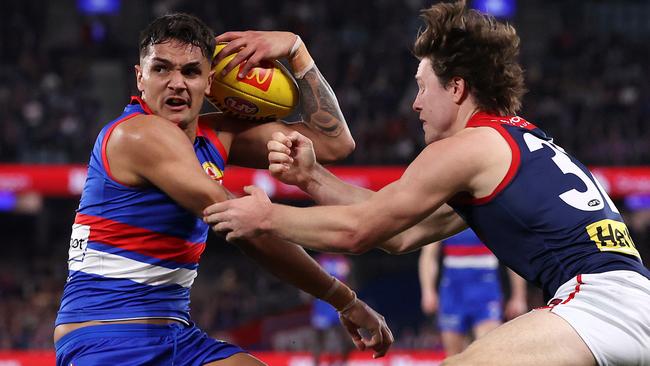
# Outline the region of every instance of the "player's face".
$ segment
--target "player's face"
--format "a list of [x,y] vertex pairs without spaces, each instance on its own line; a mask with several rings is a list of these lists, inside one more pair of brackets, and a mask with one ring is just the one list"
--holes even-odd
[[454,102],[454,97],[451,90],[442,86],[437,76],[433,71],[431,62],[427,57],[420,61],[415,78],[418,85],[418,93],[412,106],[413,110],[419,114],[419,119],[423,126],[425,143],[428,144],[454,134],[452,128],[458,112],[458,104]]
[[137,84],[143,99],[155,114],[167,119],[184,127],[196,120],[202,106],[205,94],[209,91],[212,77],[212,73],[209,61],[202,53],[199,47],[172,40],[171,41],[150,46],[148,54],[141,58],[140,65],[136,65]]

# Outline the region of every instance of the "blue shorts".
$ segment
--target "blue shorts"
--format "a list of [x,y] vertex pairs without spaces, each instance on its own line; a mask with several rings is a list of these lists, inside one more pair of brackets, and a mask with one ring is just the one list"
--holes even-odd
[[443,331],[448,331],[460,333],[466,333],[482,322],[490,320],[501,321],[503,316],[502,305],[502,294],[497,270],[468,270],[446,269],[442,276],[439,291],[439,311],[438,318],[439,328]]
[[199,366],[217,360],[223,359],[244,351],[240,348],[231,344],[211,338],[192,323],[189,327],[182,324],[159,325],[145,324],[107,324],[86,327],[75,330],[65,335],[56,342],[56,365],[60,366],[141,365]]

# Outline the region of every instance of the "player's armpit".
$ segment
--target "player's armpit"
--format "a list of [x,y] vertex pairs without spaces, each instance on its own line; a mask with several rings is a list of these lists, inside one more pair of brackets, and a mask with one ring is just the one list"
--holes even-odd
[[209,178],[200,165],[188,136],[176,125],[164,119],[154,116],[142,116],[120,124],[109,139],[107,149],[107,154],[113,174],[118,178],[124,176],[131,180],[125,184],[133,183],[137,186],[143,186],[152,185],[160,189],[181,205],[201,218],[203,209],[209,205],[226,199],[226,194],[222,187]]

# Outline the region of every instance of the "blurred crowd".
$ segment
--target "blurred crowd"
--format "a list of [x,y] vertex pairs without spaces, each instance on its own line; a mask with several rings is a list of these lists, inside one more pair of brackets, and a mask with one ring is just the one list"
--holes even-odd
[[[71,6],[70,2],[59,0],[44,4],[34,1],[4,3],[4,18],[0,28],[0,161],[51,163],[71,162],[84,163],[100,126],[119,113],[130,92],[134,92],[132,66],[137,60],[137,33],[152,17],[172,11],[183,11],[199,15],[219,33],[228,30],[255,29],[285,29],[298,33],[305,40],[319,67],[335,90],[358,146],[347,164],[400,164],[408,161],[422,149],[422,135],[417,116],[409,109],[416,91],[413,79],[416,61],[409,51],[419,26],[418,10],[429,3],[422,0],[359,2],[339,0],[306,2],[296,1],[270,2],[251,0],[229,3],[170,0],[137,2],[122,2],[119,15],[76,15],[73,8],[58,25],[57,18],[64,14],[54,6]],[[525,66],[529,92],[525,97],[522,115],[547,130],[559,144],[588,164],[638,165],[650,162],[650,130],[646,121],[650,113],[650,79],[646,77],[650,67],[650,50],[646,47],[644,34],[597,28],[586,12],[591,2],[547,2],[542,10],[534,2],[519,2],[519,15],[512,19],[522,38],[522,62]],[[538,21],[527,13],[547,14]],[[131,20],[123,14],[134,14]]]
[[[0,36],[0,163],[85,163],[99,128],[118,114],[134,89],[132,67],[137,61],[137,32],[156,16],[172,11],[184,11],[198,15],[218,33],[228,30],[257,29],[289,30],[302,35],[319,68],[335,90],[358,147],[345,163],[375,165],[402,164],[411,160],[423,147],[421,127],[410,106],[417,89],[413,79],[417,62],[409,52],[420,24],[417,13],[429,3],[422,0],[357,2],[340,0],[270,2],[259,0],[228,2],[170,0],[132,2],[123,0],[118,15],[81,15],[74,7],[74,1],[60,0],[45,2],[28,0],[17,2],[1,2]],[[522,37],[522,62],[525,67],[529,93],[525,96],[522,115],[554,136],[559,144],[585,163],[593,165],[650,165],[650,93],[648,33],[627,31],[593,22],[601,18],[585,10],[593,1],[525,1],[518,2],[519,12],[512,20]],[[38,244],[21,234],[3,237],[3,248],[14,248],[0,260],[0,349],[51,348],[52,325],[66,274],[65,261],[71,218],[64,218],[56,234],[47,233],[45,242]],[[276,280],[224,244],[217,241],[209,251],[216,254],[205,259],[193,291],[192,312],[196,322],[211,333],[234,328],[261,317],[300,307],[309,302],[296,290]],[[401,330],[397,346],[407,348],[439,347],[438,335],[433,329],[406,321],[391,325]],[[0,219],[3,229],[28,231],[40,223],[8,224],[6,213]],[[642,243],[646,243],[648,218],[632,221]],[[419,298],[413,298],[413,313],[417,312]],[[415,258],[405,261],[415,271]],[[648,7],[639,6],[639,11],[650,12]],[[379,296],[377,303],[390,301]],[[616,1],[601,1],[599,6]]]

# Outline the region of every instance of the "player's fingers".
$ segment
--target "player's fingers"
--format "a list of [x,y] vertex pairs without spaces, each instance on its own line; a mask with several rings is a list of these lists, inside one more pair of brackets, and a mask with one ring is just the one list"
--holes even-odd
[[238,51],[236,55],[227,64],[222,71],[222,76],[228,73],[236,67],[241,64],[240,69],[238,76],[240,79],[247,75],[248,71],[243,71],[247,64],[246,60],[249,58],[253,51],[253,49],[249,47],[244,47]]
[[363,339],[364,345],[368,348],[374,348],[376,347],[383,342],[383,336],[380,328],[375,328],[377,329],[368,329],[371,333],[371,335],[370,339]]
[[284,164],[281,164],[271,163],[268,169],[272,176],[278,176],[289,170],[289,167]]
[[373,348],[375,351],[372,357],[376,358],[383,357],[388,351],[388,350],[394,341],[392,333],[388,327],[383,327],[382,325],[381,329],[382,335],[382,342]]
[[250,195],[253,195],[257,193],[263,192],[259,187],[252,185],[248,185],[243,188],[244,192]]
[[312,145],[312,141],[307,137],[297,131],[292,131],[289,135],[288,137],[293,141],[299,142],[301,144],[307,144],[311,146]]
[[283,133],[284,132],[274,132],[272,135],[272,140],[278,141],[279,142],[285,145],[290,148],[292,145],[291,141],[288,136]]
[[342,324],[352,340],[356,348],[363,351],[366,348],[362,338],[359,332],[359,327],[353,323],[342,316],[339,316]]
[[244,32],[238,31],[230,31],[222,33],[215,38],[216,42],[229,42],[238,38],[241,38],[244,34]]
[[291,149],[285,144],[279,141],[275,140],[270,140],[267,144],[267,148],[270,152],[274,152],[283,153],[288,155],[291,153]]
[[275,163],[284,164],[292,164],[294,159],[285,153],[274,152],[270,152],[268,155],[268,159],[270,163],[277,164]]
[[219,202],[209,206],[203,210],[203,215],[206,216],[217,213],[225,211],[229,208],[229,201],[222,201],[224,202]]
[[226,233],[227,232],[231,231],[231,228],[230,223],[224,222],[220,222],[212,226],[212,230],[216,232]]
[[251,69],[259,65],[261,60],[261,57],[256,51],[253,47],[246,47],[247,52],[247,56],[245,61],[240,68],[238,75],[238,78],[242,79],[249,73]]
[[231,54],[236,53],[243,47],[246,45],[245,40],[241,38],[237,38],[225,44],[225,46],[218,52],[213,61],[213,64],[216,64],[226,57]]
[[236,232],[232,231],[226,235],[226,241],[229,242],[235,242],[239,240],[240,238],[240,237]]
[[214,213],[206,215],[204,215],[203,220],[205,223],[210,225],[217,224],[221,222],[225,222],[227,218],[225,215],[226,214],[222,212],[220,213]]

